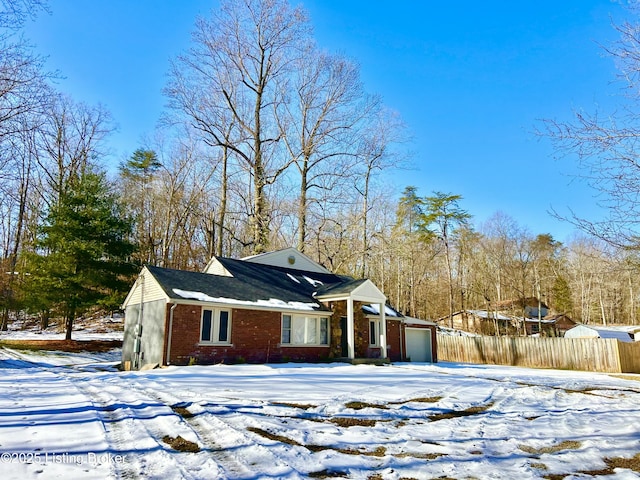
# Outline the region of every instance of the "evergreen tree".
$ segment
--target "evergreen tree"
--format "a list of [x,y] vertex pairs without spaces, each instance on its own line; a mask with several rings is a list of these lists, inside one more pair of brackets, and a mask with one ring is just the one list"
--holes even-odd
[[471,216],[468,212],[459,207],[459,201],[463,198],[459,195],[454,195],[435,191],[433,196],[424,198],[424,206],[425,210],[421,220],[422,225],[427,236],[435,237],[442,243],[444,251],[448,275],[449,297],[449,315],[450,327],[453,327],[453,306],[454,302],[453,285],[453,267],[451,257],[452,244],[460,227],[466,227]]
[[116,307],[121,301],[127,289],[135,267],[128,260],[134,251],[134,246],[129,240],[132,228],[132,222],[124,216],[115,196],[110,191],[103,174],[90,172],[72,180],[70,187],[51,208],[44,222],[40,227],[35,252],[30,258],[31,272],[26,283],[26,292],[30,305],[41,310],[51,310],[65,317],[66,339],[70,340],[74,319],[92,306]]

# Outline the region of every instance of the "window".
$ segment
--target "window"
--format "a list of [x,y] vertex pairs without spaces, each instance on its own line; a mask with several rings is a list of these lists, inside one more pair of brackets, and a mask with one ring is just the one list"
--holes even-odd
[[202,343],[226,344],[230,343],[230,313],[228,310],[212,309],[203,309],[202,313],[201,330],[201,335],[200,339]]
[[381,323],[377,320],[370,320],[370,324],[369,333],[370,338],[369,342],[370,346],[379,346],[380,330],[379,328]]
[[309,317],[296,315],[284,314],[282,318],[282,344],[295,345],[329,345],[328,322],[328,317]]

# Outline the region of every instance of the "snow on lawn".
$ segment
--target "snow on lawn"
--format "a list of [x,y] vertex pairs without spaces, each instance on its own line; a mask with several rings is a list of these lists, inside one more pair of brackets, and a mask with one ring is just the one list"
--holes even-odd
[[579,478],[607,474],[611,478],[637,478],[640,453],[640,382],[601,374],[458,364],[398,364],[384,367],[338,364],[226,365],[179,367],[140,372],[124,372],[64,366],[40,357],[25,357],[19,352],[0,349],[0,479],[68,478],[257,479],[347,478],[351,479],[502,478]]

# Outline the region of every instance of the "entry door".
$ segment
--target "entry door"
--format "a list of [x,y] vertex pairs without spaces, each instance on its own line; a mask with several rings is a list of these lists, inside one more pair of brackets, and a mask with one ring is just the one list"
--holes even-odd
[[348,350],[347,321],[347,317],[343,316],[340,320],[341,336],[341,357],[345,358],[348,357]]

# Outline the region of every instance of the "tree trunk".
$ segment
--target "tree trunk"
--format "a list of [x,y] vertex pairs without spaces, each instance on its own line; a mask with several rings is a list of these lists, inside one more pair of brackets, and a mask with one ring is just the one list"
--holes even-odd
[[66,326],[65,340],[71,340],[72,338],[72,332],[74,321],[75,314],[70,312],[65,320]]
[[225,145],[223,148],[223,157],[222,174],[220,194],[220,205],[218,214],[217,225],[216,252],[215,252],[217,256],[223,256],[223,251],[224,239],[223,237],[225,220],[226,218],[228,189],[228,149]]
[[308,157],[305,156],[303,160],[303,164],[300,170],[301,175],[300,180],[300,195],[298,209],[298,251],[305,253],[306,234],[307,211],[308,205],[307,206],[308,175]]

